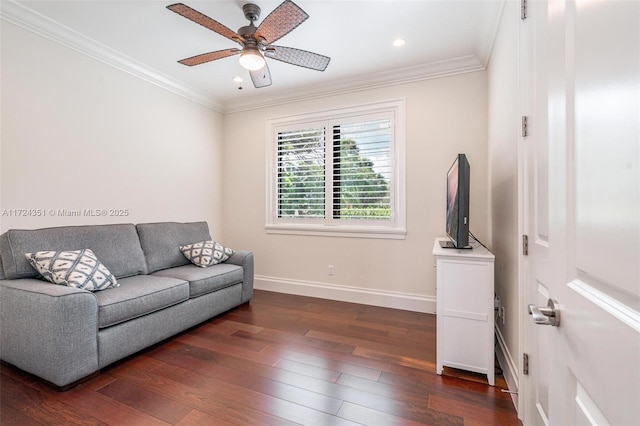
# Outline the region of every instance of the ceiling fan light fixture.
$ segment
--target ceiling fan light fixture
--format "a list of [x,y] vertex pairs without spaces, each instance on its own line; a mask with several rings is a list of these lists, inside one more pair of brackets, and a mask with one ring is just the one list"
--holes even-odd
[[255,71],[261,69],[265,66],[265,60],[264,58],[257,48],[246,46],[239,58],[239,62],[241,66],[250,71]]

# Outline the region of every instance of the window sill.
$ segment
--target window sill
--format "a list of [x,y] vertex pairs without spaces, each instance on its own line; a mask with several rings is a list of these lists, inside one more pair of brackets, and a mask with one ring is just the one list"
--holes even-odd
[[406,229],[402,228],[379,227],[371,226],[338,226],[316,225],[275,224],[269,224],[264,227],[268,234],[300,235],[330,237],[366,238],[375,239],[389,239],[404,240],[406,236]]

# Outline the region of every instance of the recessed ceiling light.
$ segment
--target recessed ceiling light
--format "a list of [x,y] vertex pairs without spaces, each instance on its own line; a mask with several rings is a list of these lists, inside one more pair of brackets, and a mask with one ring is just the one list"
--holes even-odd
[[404,39],[400,38],[399,38],[395,40],[394,39],[393,46],[397,47],[404,46],[406,42]]
[[243,78],[239,76],[237,76],[233,78],[233,81],[237,83],[241,83],[243,82]]

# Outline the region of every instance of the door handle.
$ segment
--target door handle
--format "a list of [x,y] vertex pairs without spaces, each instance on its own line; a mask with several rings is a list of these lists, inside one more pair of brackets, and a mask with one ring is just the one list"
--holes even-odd
[[541,307],[531,304],[528,305],[528,309],[529,315],[532,315],[534,323],[540,325],[544,325],[559,326],[560,322],[560,312],[555,308],[558,302],[551,299],[549,299],[546,307]]

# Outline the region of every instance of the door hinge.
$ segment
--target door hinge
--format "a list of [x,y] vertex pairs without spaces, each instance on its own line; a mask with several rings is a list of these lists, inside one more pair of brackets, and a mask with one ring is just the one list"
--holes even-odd
[[525,20],[527,17],[527,0],[521,0],[521,20]]
[[528,136],[528,117],[526,116],[522,116],[521,119],[521,124],[522,132],[521,130],[522,137],[524,137]]
[[526,256],[527,254],[528,256],[528,235],[522,235],[522,254]]
[[524,375],[528,375],[529,373],[529,356],[527,353],[523,353],[523,373]]

